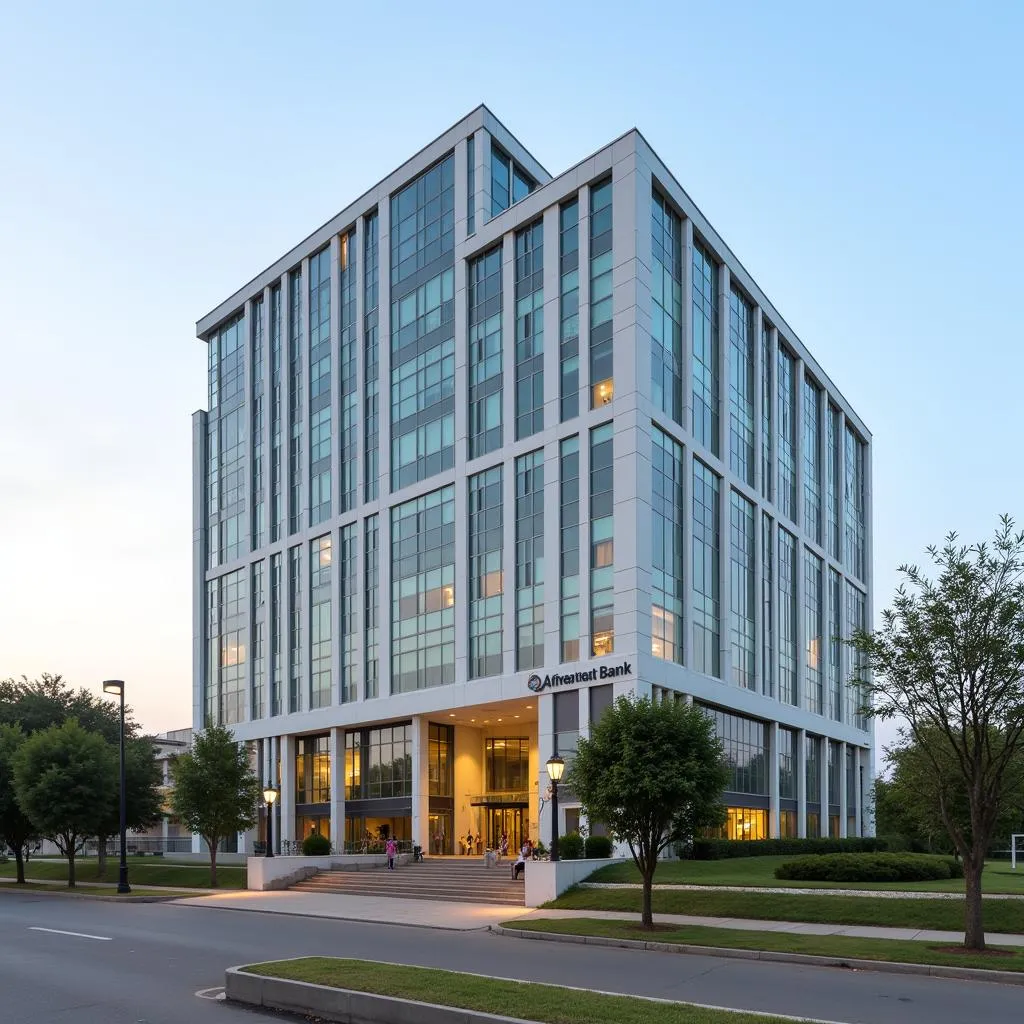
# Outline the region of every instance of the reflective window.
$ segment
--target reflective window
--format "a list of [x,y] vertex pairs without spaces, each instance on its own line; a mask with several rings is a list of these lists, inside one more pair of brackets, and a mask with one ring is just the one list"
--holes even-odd
[[249,629],[249,587],[245,569],[239,569],[207,583],[206,722],[210,725],[232,725],[245,720],[247,691],[246,670]]
[[263,346],[264,342],[264,301],[260,298],[252,302],[251,313],[250,347],[251,359],[251,392],[250,399],[252,442],[251,485],[253,515],[251,527],[252,551],[261,548],[266,542],[266,509],[265,498],[263,430],[264,422],[264,392],[266,387]]
[[332,675],[332,622],[331,599],[332,541],[329,535],[314,539],[310,544],[310,693],[309,708],[327,707],[331,701]]
[[522,793],[528,791],[531,783],[529,768],[530,741],[527,737],[514,738],[485,738],[485,785],[488,793]]
[[655,426],[652,430],[652,506],[651,651],[653,656],[683,664],[682,632],[683,628],[684,584],[683,566],[685,509],[683,475],[684,467],[682,446]]
[[715,726],[716,734],[723,744],[727,765],[732,775],[726,786],[726,792],[732,792],[767,796],[769,791],[768,776],[768,728],[765,723],[710,707],[702,707]]
[[309,358],[310,376],[309,389],[310,445],[310,526],[316,525],[331,517],[331,458],[332,418],[330,393],[331,387],[332,359],[330,327],[330,250],[329,245],[309,259],[309,313],[310,317]]
[[579,267],[578,202],[574,200],[563,205],[559,210],[560,228],[560,262],[559,269],[560,291],[560,337],[559,341],[560,363],[560,418],[563,423],[579,414]]
[[784,727],[780,727],[778,731],[779,741],[779,795],[781,799],[797,800],[798,796],[798,732]]
[[475,207],[476,189],[475,174],[476,170],[475,157],[475,138],[471,135],[467,140],[467,235],[475,234]]
[[428,764],[429,796],[451,797],[454,793],[454,729],[450,726],[430,723],[428,735]]
[[732,490],[730,513],[730,632],[733,679],[740,687],[755,689],[755,561],[754,534],[755,514],[754,505],[737,492]]
[[656,190],[652,195],[652,269],[651,280],[652,400],[655,407],[678,423],[682,423],[683,340],[682,329],[682,298],[683,280],[682,257],[682,221]]
[[770,323],[763,319],[760,342],[761,348],[761,379],[760,383],[761,395],[761,494],[770,501],[773,499],[774,488],[773,431],[772,406],[773,392],[773,366]]
[[502,249],[500,244],[470,263],[468,268],[469,410],[469,459],[475,458],[499,449],[502,442]]
[[751,305],[734,287],[730,293],[729,326],[730,350],[730,468],[745,483],[752,486],[754,482],[754,373],[753,310]]
[[379,344],[378,338],[379,298],[378,237],[379,228],[377,211],[365,219],[364,228],[364,431],[365,441],[364,464],[364,494],[366,502],[376,500],[379,495]]
[[[863,698],[860,689],[855,680],[867,671],[867,663],[864,655],[851,648],[851,663],[850,671],[851,679],[846,682],[846,712],[843,721],[853,724],[860,729],[868,729],[867,719],[861,709]],[[846,623],[845,636],[850,637],[855,630],[864,630],[868,628],[866,612],[866,597],[858,588],[847,582],[846,587]]]
[[861,580],[865,578],[865,445],[848,425],[844,441],[845,477],[844,508],[845,516],[845,565],[848,571]]
[[580,490],[579,439],[576,435],[562,441],[560,447],[560,552],[559,569],[561,658],[562,662],[579,660],[580,654],[580,553],[579,548]]
[[544,451],[539,450],[516,459],[516,538],[516,668],[521,670],[543,666],[544,660]]
[[455,529],[454,488],[450,486],[391,508],[392,638],[392,692],[405,692],[454,682]]
[[454,251],[454,156],[450,155],[422,174],[393,197],[391,201],[391,268],[392,300],[405,289],[396,292],[395,287],[420,270]]
[[761,520],[762,543],[761,552],[761,592],[762,614],[762,692],[768,696],[775,696],[774,642],[775,630],[773,617],[774,599],[774,533],[772,520],[766,513],[762,513]]
[[380,799],[412,796],[411,726],[407,723],[345,732],[345,800]]
[[693,536],[692,540],[693,606],[693,669],[708,675],[721,677],[720,659],[720,588],[719,565],[720,541],[719,517],[720,509],[720,482],[718,476],[700,461],[695,459],[693,465]]
[[779,699],[786,704],[798,704],[797,657],[797,591],[796,584],[797,562],[797,547],[795,539],[788,531],[780,528],[778,532],[779,566]]
[[804,493],[804,529],[808,536],[816,542],[821,544],[821,464],[820,451],[822,390],[811,380],[805,376],[803,383],[803,471]]
[[290,614],[289,631],[289,693],[288,709],[291,714],[301,710],[301,682],[303,667],[303,632],[302,547],[297,545],[288,550]]
[[366,518],[364,533],[364,584],[365,592],[364,615],[365,699],[378,697],[379,677],[378,627],[379,621],[379,516],[375,514]]
[[340,439],[340,473],[339,490],[340,510],[344,512],[352,509],[356,503],[358,444],[358,403],[357,358],[358,328],[356,321],[357,247],[355,229],[341,236],[339,253],[340,271]]
[[496,216],[526,196],[536,188],[536,183],[530,175],[492,141],[491,146],[491,217]]
[[794,357],[779,344],[778,349],[778,468],[779,472],[777,501],[780,509],[791,521],[796,522],[796,467],[795,456],[796,436],[796,366]]
[[841,577],[833,568],[828,569],[828,645],[829,715],[835,721],[842,721],[842,695],[843,685],[841,665],[842,635],[841,602]]
[[288,336],[290,405],[289,468],[289,533],[293,534],[302,529],[303,519],[303,443],[303,376],[302,295],[303,289],[301,269],[297,268],[289,274],[289,332]]
[[476,678],[500,674],[502,670],[502,638],[504,582],[503,565],[503,474],[501,465],[469,477],[469,545],[469,677]]
[[272,652],[270,666],[270,715],[278,715],[282,713],[283,648],[282,639],[282,553],[278,552],[271,555],[270,562],[270,631]]
[[275,543],[280,539],[284,512],[282,486],[282,315],[281,285],[271,287],[270,300],[271,361],[270,413],[271,417],[271,459],[270,463],[271,485],[270,540]]
[[265,642],[266,629],[265,624],[266,613],[265,592],[266,559],[253,564],[251,568],[252,591],[251,598],[251,637],[250,652],[253,663],[253,682],[251,699],[250,718],[255,719],[262,718],[265,714],[266,649]]
[[613,425],[609,423],[590,430],[590,523],[591,545],[590,574],[591,626],[591,652],[593,656],[602,656],[614,652],[614,544]]
[[340,702],[351,702],[357,700],[359,695],[358,628],[359,581],[356,571],[358,550],[358,523],[354,522],[342,527],[340,541],[341,548],[339,569],[341,606],[340,610],[341,674],[339,689]]
[[[818,810],[820,806],[821,782],[821,741],[819,737],[809,735],[805,736],[805,750],[806,764],[805,769],[806,801],[808,806],[807,819],[807,838],[820,838],[820,816]],[[813,812],[810,808],[811,804],[816,808]]]
[[516,390],[515,395],[515,436],[518,440],[543,430],[544,423],[543,334],[543,223],[539,221],[515,235]]
[[720,392],[719,359],[718,267],[711,256],[700,243],[695,241],[693,248],[692,316],[693,322],[693,434],[698,443],[715,455],[719,454],[719,398]]
[[310,736],[298,737],[296,741],[295,776],[295,804],[324,803],[330,802],[330,743],[329,736],[325,734],[318,736]]
[[842,556],[839,514],[839,482],[842,469],[841,460],[841,423],[839,410],[829,404],[827,411],[827,532],[826,542],[828,553],[833,559],[840,560]]
[[823,562],[806,548],[804,554],[804,612],[806,653],[805,664],[805,708],[813,713],[822,714],[824,710],[822,661],[824,656],[823,647]]
[[590,366],[591,408],[596,408],[613,401],[613,263],[612,240],[612,182],[609,180],[590,189]]

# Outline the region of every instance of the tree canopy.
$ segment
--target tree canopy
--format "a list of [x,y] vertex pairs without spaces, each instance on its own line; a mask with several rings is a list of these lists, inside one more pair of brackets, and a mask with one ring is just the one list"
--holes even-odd
[[18,883],[25,883],[24,867],[27,844],[39,835],[39,830],[22,810],[15,791],[14,770],[14,758],[26,738],[19,725],[0,724],[0,844],[6,844],[15,854]]
[[1019,782],[1019,767],[1024,748],[1024,532],[1017,531],[1013,519],[1003,516],[991,542],[965,545],[951,532],[942,546],[927,548],[935,573],[934,579],[915,565],[900,565],[901,582],[878,631],[856,631],[850,642],[858,656],[854,680],[864,693],[866,713],[902,722],[901,741],[914,746],[914,776],[926,772],[942,824],[964,864],[966,899],[965,945],[973,950],[985,948],[980,880],[985,856],[1007,802]]
[[617,840],[626,842],[643,879],[643,925],[652,927],[651,886],[659,854],[671,845],[692,840],[702,829],[722,823],[724,812],[719,800],[730,775],[712,721],[699,707],[672,700],[657,702],[633,695],[620,697],[591,729],[590,739],[580,739],[576,755],[567,774],[567,785],[579,798],[591,822],[602,822]]

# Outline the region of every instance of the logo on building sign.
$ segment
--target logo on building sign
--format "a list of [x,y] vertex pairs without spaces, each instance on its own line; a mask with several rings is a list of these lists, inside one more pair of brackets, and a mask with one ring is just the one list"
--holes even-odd
[[533,673],[527,680],[527,687],[530,691],[539,693],[545,690],[608,679],[633,675],[631,662],[625,661],[617,665],[603,664],[592,669],[571,673],[552,673],[542,676]]

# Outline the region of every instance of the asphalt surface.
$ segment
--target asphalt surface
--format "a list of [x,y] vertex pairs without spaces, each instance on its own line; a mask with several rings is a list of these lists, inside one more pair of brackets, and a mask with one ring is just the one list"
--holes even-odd
[[626,950],[607,949],[506,938],[483,932],[458,932],[163,904],[114,904],[41,895],[0,893],[0,1023],[8,1024],[86,1024],[235,1024],[278,1018],[197,997],[196,991],[222,986],[225,967],[256,961],[305,955],[353,956],[792,1015],[853,1024],[997,1024],[1024,1020],[1024,987]]

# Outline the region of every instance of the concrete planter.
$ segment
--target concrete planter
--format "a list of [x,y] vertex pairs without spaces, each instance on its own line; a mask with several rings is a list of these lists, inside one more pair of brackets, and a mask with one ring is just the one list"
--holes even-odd
[[[252,856],[247,859],[247,889],[257,891],[282,890],[322,871],[335,870],[349,871],[378,870],[386,867],[387,859],[385,854],[355,854],[351,855],[331,855],[320,857],[290,856],[276,856],[269,858],[261,856]],[[412,854],[400,854],[397,859],[399,866],[408,863]]]
[[600,858],[590,859],[547,861],[531,861],[527,863],[525,873],[525,902],[527,907],[537,907],[555,898],[600,868],[611,864],[622,863],[625,858]]

